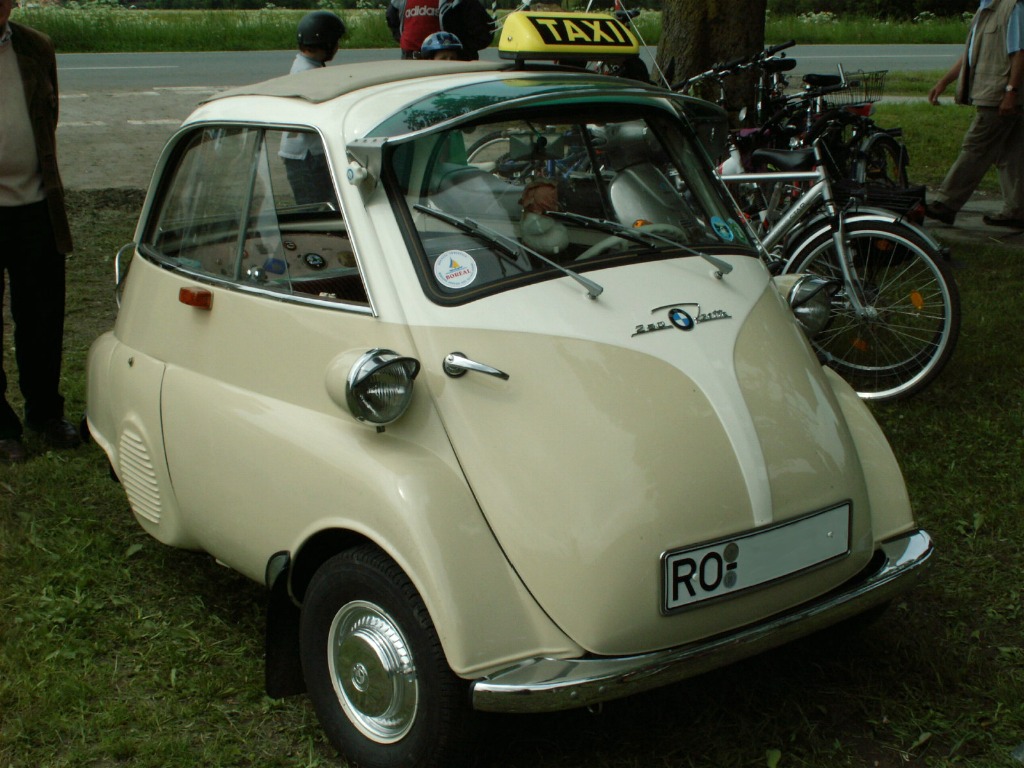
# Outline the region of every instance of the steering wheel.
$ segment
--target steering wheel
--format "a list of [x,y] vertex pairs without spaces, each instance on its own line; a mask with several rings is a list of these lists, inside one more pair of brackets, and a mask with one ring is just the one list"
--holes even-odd
[[[633,242],[616,235],[611,235],[597,242],[577,257],[574,261],[581,261],[612,253],[623,251],[631,246]],[[685,242],[687,238],[686,234],[681,228],[671,224],[662,224],[652,223],[636,228],[638,232],[653,234],[679,241]]]

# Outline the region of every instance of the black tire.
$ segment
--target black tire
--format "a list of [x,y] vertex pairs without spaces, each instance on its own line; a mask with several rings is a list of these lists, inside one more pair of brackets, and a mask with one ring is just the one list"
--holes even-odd
[[495,162],[508,156],[510,140],[503,130],[489,132],[471,144],[467,151],[467,156],[469,164],[484,162]]
[[855,180],[861,183],[874,184],[896,189],[907,189],[909,185],[907,172],[908,158],[905,146],[888,133],[877,132],[868,136],[863,143],[854,168]]
[[[853,222],[846,229],[859,296],[871,316],[857,317],[845,287],[837,291],[832,302],[833,316],[828,326],[811,341],[821,360],[848,381],[863,399],[886,401],[909,397],[923,389],[939,374],[952,355],[957,342],[961,321],[959,293],[949,267],[939,255],[907,227],[885,222]],[[794,245],[786,271],[815,273],[842,283],[843,277],[830,231],[824,231],[808,242]]]
[[489,168],[493,164],[492,173],[514,184],[523,184],[530,173],[538,165],[529,161],[517,160],[512,160],[510,156],[511,140],[506,132],[500,130],[488,133],[471,145],[467,151],[467,160],[469,164]]
[[317,570],[308,588],[302,608],[300,627],[300,648],[304,679],[317,716],[329,739],[350,762],[363,768],[438,768],[460,764],[471,747],[471,721],[467,685],[450,671],[426,606],[404,572],[378,548],[366,544],[332,557]]

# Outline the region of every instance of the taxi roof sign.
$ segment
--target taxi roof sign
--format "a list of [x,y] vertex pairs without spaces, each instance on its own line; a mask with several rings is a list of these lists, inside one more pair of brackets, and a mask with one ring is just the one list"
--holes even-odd
[[612,15],[581,12],[544,12],[516,11],[505,17],[499,44],[499,54],[502,58],[518,60],[610,60],[639,55],[639,41],[629,28]]

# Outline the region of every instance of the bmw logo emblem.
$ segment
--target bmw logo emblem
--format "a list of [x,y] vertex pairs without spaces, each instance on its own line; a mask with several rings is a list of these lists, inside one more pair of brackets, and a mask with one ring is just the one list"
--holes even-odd
[[691,315],[685,311],[679,308],[674,308],[669,311],[668,316],[670,321],[674,326],[683,331],[689,331],[693,329],[695,325],[695,321]]

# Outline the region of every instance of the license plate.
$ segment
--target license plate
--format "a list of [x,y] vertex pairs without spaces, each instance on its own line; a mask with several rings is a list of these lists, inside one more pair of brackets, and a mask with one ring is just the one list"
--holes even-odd
[[732,595],[791,576],[847,554],[849,549],[850,503],[844,504],[785,523],[695,547],[668,552],[663,555],[663,610],[667,613],[710,600]]

